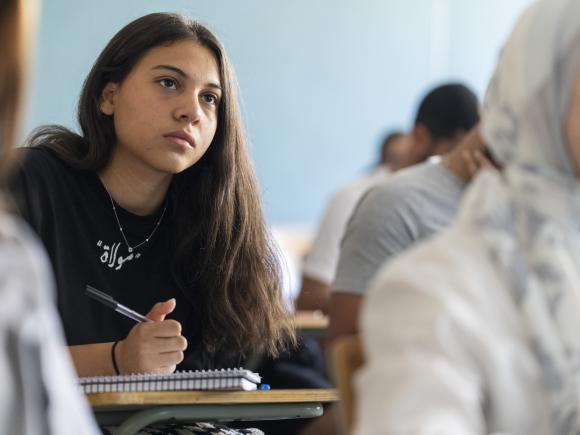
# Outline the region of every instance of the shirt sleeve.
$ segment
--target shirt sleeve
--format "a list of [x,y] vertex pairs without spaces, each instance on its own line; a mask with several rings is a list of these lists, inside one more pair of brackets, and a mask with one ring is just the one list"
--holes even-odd
[[316,279],[330,286],[334,279],[339,256],[340,242],[342,237],[348,220],[354,207],[353,199],[348,191],[340,191],[331,199],[326,208],[310,252],[306,255],[303,267],[303,274],[308,277]]
[[448,299],[439,287],[430,292],[435,274],[418,274],[412,269],[416,262],[407,261],[403,269],[398,262],[391,265],[392,269],[380,273],[369,291],[363,308],[362,325],[366,363],[356,376],[357,418],[356,435],[481,435],[487,433],[484,415],[483,378],[468,343],[477,341],[477,336],[463,319],[474,317],[456,300]]
[[363,197],[348,223],[340,249],[340,253],[335,280],[332,287],[332,291],[363,294],[367,289],[372,279],[380,267],[386,262],[412,245],[418,237],[417,231],[412,224],[409,203],[403,192],[399,192],[398,186],[388,182],[381,186],[372,189]]

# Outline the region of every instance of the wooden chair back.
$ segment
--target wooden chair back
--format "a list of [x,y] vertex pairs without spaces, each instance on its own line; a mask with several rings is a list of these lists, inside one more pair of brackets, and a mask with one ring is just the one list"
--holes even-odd
[[346,435],[350,434],[353,428],[355,408],[355,401],[353,385],[353,375],[364,363],[364,356],[360,339],[358,335],[352,335],[339,338],[334,341],[330,348],[330,354],[331,370],[333,374],[335,382],[339,392],[340,400],[339,404],[340,410],[339,416],[340,422],[341,432]]

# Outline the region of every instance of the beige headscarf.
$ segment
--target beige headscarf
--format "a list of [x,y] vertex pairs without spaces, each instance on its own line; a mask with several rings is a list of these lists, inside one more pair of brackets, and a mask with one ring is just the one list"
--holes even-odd
[[459,225],[476,226],[486,241],[488,254],[506,281],[528,327],[530,344],[542,369],[544,385],[550,396],[553,426],[559,435],[580,433],[580,181],[576,175],[566,142],[564,127],[575,83],[580,71],[580,0],[539,0],[522,16],[503,50],[500,60],[487,92],[482,117],[482,132],[493,153],[504,166],[502,173],[485,173],[476,179],[465,199],[459,215]]

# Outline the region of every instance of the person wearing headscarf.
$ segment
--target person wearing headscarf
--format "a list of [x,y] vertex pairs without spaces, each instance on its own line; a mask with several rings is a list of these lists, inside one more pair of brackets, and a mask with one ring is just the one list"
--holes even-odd
[[396,259],[378,274],[365,303],[361,324],[367,362],[357,377],[356,435],[421,434],[491,434],[564,435],[580,433],[580,5],[577,0],[539,0],[523,14],[503,50],[487,92],[482,115],[482,134],[494,157],[504,166],[501,171],[483,170],[467,191],[455,223],[445,232]]
[[39,5],[33,0],[0,0],[0,347],[0,434],[12,435],[97,435],[99,432],[87,402],[80,392],[71,360],[65,348],[64,336],[55,305],[53,279],[48,258],[32,230],[10,210],[10,200],[5,191],[7,175],[14,165],[13,150],[18,137],[29,65],[36,29]]

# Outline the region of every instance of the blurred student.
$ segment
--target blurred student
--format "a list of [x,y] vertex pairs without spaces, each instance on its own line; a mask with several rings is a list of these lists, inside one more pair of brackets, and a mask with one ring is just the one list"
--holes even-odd
[[[0,361],[0,432],[12,435],[36,435],[47,434],[94,435],[98,433],[86,402],[77,387],[73,368],[66,350],[61,328],[53,301],[53,281],[48,260],[29,228],[13,215],[6,211],[8,200],[4,196],[0,205],[0,339],[2,346]],[[0,0],[0,178],[3,190],[21,115],[21,103],[29,52],[31,48],[29,37],[35,31],[36,3],[30,0]]]
[[367,363],[358,380],[358,435],[413,434],[482,434],[501,433],[539,435],[580,433],[580,367],[577,362],[580,352],[580,226],[580,54],[580,3],[575,0],[544,0],[534,3],[521,18],[503,50],[487,92],[482,119],[482,134],[493,155],[504,165],[502,172],[484,171],[474,181],[465,195],[456,221],[447,231],[395,260],[380,273],[365,302],[362,324]]
[[340,259],[329,305],[330,321],[328,337],[331,341],[341,336],[357,333],[360,308],[369,285],[379,268],[419,241],[429,237],[448,226],[454,218],[466,186],[480,166],[491,165],[483,153],[485,148],[478,131],[475,127],[452,151],[446,154],[438,162],[427,162],[405,170],[368,192],[355,211],[348,225],[341,248]]
[[[444,154],[452,149],[466,132],[478,122],[478,104],[476,95],[464,85],[456,83],[449,83],[434,88],[421,101],[415,119],[413,129],[393,145],[403,150],[397,157],[392,171],[419,163],[431,156]],[[305,261],[303,284],[298,301],[298,309],[318,309],[328,313],[331,294],[331,284],[335,281],[339,258],[340,246],[350,217],[363,196],[371,187],[384,183],[387,177],[373,179],[373,183],[368,183],[356,191],[356,198],[350,200],[347,208],[340,209],[340,230],[329,231],[325,228],[339,228],[328,223],[332,221],[333,211],[329,206],[313,248],[313,256],[308,256]],[[324,236],[330,233],[333,237]]]
[[384,139],[380,149],[380,161],[376,168],[369,173],[355,180],[333,195],[328,203],[312,246],[304,261],[303,270],[302,285],[296,304],[297,310],[319,310],[326,311],[326,299],[334,276],[338,259],[340,241],[344,232],[347,221],[360,198],[366,190],[386,179],[390,173],[399,169],[409,162],[410,143],[401,132],[391,132]]
[[[479,118],[477,97],[472,91],[462,84],[451,83],[434,88],[424,97],[419,106],[412,131],[406,136],[409,143],[407,157],[399,163],[403,167],[423,161],[431,156],[446,153],[450,150],[454,149],[467,132],[478,122]],[[337,306],[335,295],[330,298],[330,291],[328,287],[323,290],[319,287],[311,292],[310,299],[318,302],[319,308],[329,312],[330,316],[329,340],[335,336],[335,331],[344,329],[351,331],[356,330],[356,320],[358,313],[358,305],[354,306],[357,311],[352,310],[349,306],[343,306],[340,297]],[[323,417],[314,421],[311,425],[304,430],[303,435],[318,434],[332,434],[335,430],[333,410],[329,407]],[[456,176],[444,174],[433,177],[429,180],[420,180],[434,183],[433,189],[446,189],[450,184],[459,183]],[[405,172],[414,171],[413,167],[394,174],[379,184],[381,186],[388,185],[394,180],[401,178]],[[348,229],[358,214],[359,204],[350,218],[344,237],[348,237]],[[430,167],[435,165],[431,163],[426,163],[420,167]],[[340,311],[340,315],[350,316],[343,319],[336,313]],[[417,183],[421,189],[430,188]],[[361,201],[365,203],[368,192]],[[395,203],[388,206],[395,207]],[[342,245],[347,242],[343,239]],[[436,168],[435,173],[440,173]],[[348,327],[342,325],[353,325]],[[371,194],[374,188],[370,189]]]

